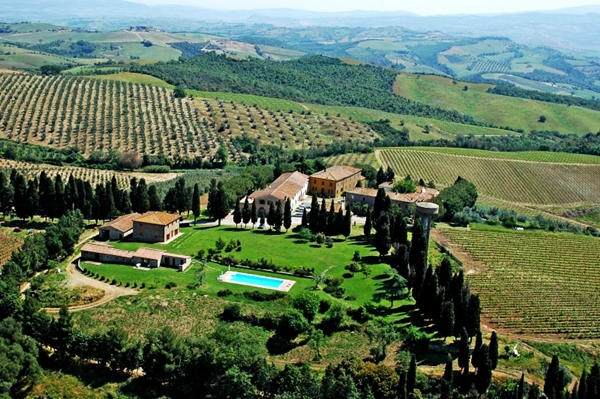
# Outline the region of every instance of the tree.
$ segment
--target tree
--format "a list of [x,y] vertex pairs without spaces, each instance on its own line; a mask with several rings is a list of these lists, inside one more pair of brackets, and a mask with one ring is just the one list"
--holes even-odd
[[394,342],[400,339],[400,334],[396,330],[393,324],[386,324],[381,326],[372,326],[367,329],[367,335],[371,344],[375,344],[375,347],[371,348],[371,353],[374,357],[376,362],[382,361],[386,358],[388,346]]
[[377,173],[376,179],[376,183],[378,186],[383,183],[387,181],[387,177],[386,173],[383,169],[383,167],[380,167]]
[[19,173],[16,176],[14,187],[14,204],[16,213],[18,218],[24,219],[28,217],[27,210],[28,206],[27,191],[27,183],[24,176]]
[[499,348],[498,338],[497,334],[494,330],[491,336],[489,347],[489,354],[491,362],[492,370],[495,370],[498,364]]
[[313,195],[311,202],[311,210],[309,216],[309,226],[314,235],[315,234],[319,232],[319,208],[318,199],[316,195]]
[[412,179],[411,180],[410,176],[406,176],[406,178],[402,180],[397,181],[394,185],[392,190],[396,193],[414,193],[416,190],[416,185]]
[[[376,198],[375,198],[371,217],[373,222],[374,221],[377,223],[382,212],[386,211],[386,198],[390,199],[383,188],[379,188],[377,192]],[[375,225],[376,230],[380,226]]]
[[318,360],[322,359],[322,356],[320,350],[322,343],[324,340],[324,334],[322,330],[315,328],[313,328],[310,335],[308,344],[316,353],[314,360]]
[[307,211],[305,207],[303,210],[301,225],[301,226],[305,228],[308,228],[309,225],[309,221]]
[[524,399],[525,393],[525,377],[523,373],[519,382],[517,393],[517,399]]
[[443,303],[442,305],[440,317],[438,324],[438,328],[440,333],[444,338],[444,342],[447,336],[452,335],[454,330],[454,306],[453,302],[448,301]]
[[374,240],[374,244],[381,257],[387,255],[391,246],[391,241],[389,229],[389,220],[387,214],[383,214],[380,218],[378,222],[378,228],[375,235]]
[[348,206],[344,217],[341,232],[342,235],[347,238],[350,236],[352,229],[352,219],[351,214],[350,207]]
[[135,151],[129,151],[121,154],[119,158],[118,162],[120,166],[126,169],[132,170],[137,169],[142,165],[142,159],[139,154]]
[[185,90],[184,86],[180,85],[177,85],[174,90],[173,93],[174,97],[177,98],[185,98],[186,96]]
[[469,365],[470,354],[469,343],[469,338],[466,329],[463,328],[460,335],[459,349],[458,360],[458,364],[461,369],[468,369]]
[[152,184],[148,189],[149,209],[155,211],[162,211],[162,203],[158,194],[156,187]]
[[445,368],[443,376],[443,380],[447,382],[451,388],[453,380],[453,363],[452,356],[448,353],[448,358],[446,362]]
[[257,212],[256,203],[257,202],[253,201],[250,214],[251,221],[253,225],[253,229],[258,220],[258,216]]
[[311,328],[306,318],[297,309],[292,309],[287,311],[282,315],[277,324],[277,334],[287,339],[291,340],[295,339],[298,335],[307,331]]
[[228,161],[228,156],[229,158],[228,152],[225,146],[221,145],[218,149],[215,156],[217,161],[220,162],[223,167],[227,165]]
[[269,212],[267,215],[267,224],[269,224],[270,229],[272,229],[275,223],[276,216],[275,215],[276,213],[274,205],[276,204],[272,204],[270,207]]
[[291,226],[292,222],[291,203],[289,198],[288,198],[285,204],[284,216],[283,221],[283,225],[287,232]]
[[385,173],[386,173],[386,181],[390,182],[394,181],[395,177],[395,173],[391,167],[389,166],[388,166]]
[[293,298],[292,303],[293,307],[301,312],[306,319],[310,322],[314,320],[317,315],[319,310],[320,300],[319,296],[314,293],[304,291]]
[[406,390],[408,395],[409,395],[414,392],[416,386],[417,366],[416,362],[416,358],[414,354],[411,354],[411,358],[409,368],[407,373],[406,386]]
[[407,283],[405,279],[394,269],[390,269],[387,273],[390,277],[389,279],[383,281],[382,290],[378,295],[387,298],[390,302],[390,307],[393,308],[394,300],[400,300],[405,298],[408,296],[407,287]]
[[229,198],[223,186],[223,182],[218,182],[211,190],[209,194],[209,210],[214,218],[218,220],[218,225],[221,226],[221,220],[229,214],[230,210],[230,205]]
[[468,307],[467,315],[465,325],[467,329],[469,336],[473,336],[480,332],[480,319],[481,309],[479,295],[471,295],[469,300]]
[[481,360],[478,368],[475,380],[475,385],[477,390],[480,394],[484,394],[487,390],[491,382],[492,378],[492,372],[491,361],[489,358],[489,349],[487,345],[483,344],[480,350],[480,356]]
[[372,211],[368,210],[366,216],[365,224],[363,228],[363,232],[365,236],[368,239],[371,235],[372,226],[371,219],[371,212]]
[[200,208],[200,195],[198,183],[195,183],[193,191],[192,200],[192,212],[194,216],[194,220],[196,223],[197,218],[199,218],[201,213]]
[[242,221],[242,213],[240,208],[239,201],[236,201],[233,214],[233,220],[236,225],[236,228]]
[[541,123],[545,123],[547,119],[545,115],[541,115],[538,120]]
[[543,391],[546,396],[550,399],[561,399],[556,397],[556,388],[562,382],[559,382],[560,364],[559,360],[557,355],[554,355],[548,368],[545,379]]
[[247,225],[250,221],[251,217],[251,213],[250,209],[248,196],[246,196],[244,203],[244,205],[242,211],[242,220],[244,224],[244,227],[247,227]]
[[482,360],[481,355],[481,348],[483,344],[483,340],[481,332],[479,331],[476,336],[475,345],[472,354],[472,359],[471,363],[475,368],[479,368],[480,365]]
[[149,212],[150,208],[150,200],[148,192],[148,187],[147,187],[145,179],[141,178],[139,182],[136,190],[138,209],[134,209],[134,211],[141,213]]

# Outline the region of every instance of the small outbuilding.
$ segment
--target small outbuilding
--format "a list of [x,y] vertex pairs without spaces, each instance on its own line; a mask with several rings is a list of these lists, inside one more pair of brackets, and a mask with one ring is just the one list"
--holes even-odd
[[133,230],[133,221],[141,216],[139,213],[133,213],[131,214],[123,215],[99,227],[99,240],[109,240],[113,241],[122,240],[132,234]]

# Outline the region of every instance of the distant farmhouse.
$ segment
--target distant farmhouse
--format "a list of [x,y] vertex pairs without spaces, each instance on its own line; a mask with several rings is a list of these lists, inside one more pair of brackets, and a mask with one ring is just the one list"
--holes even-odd
[[[403,212],[407,211],[410,204],[418,202],[428,202],[435,198],[439,195],[439,191],[435,189],[429,188],[422,186],[417,186],[416,192],[403,194],[393,192],[390,188],[394,185],[390,183],[384,183],[379,186],[385,190],[392,203],[397,205],[401,208]],[[357,204],[367,205],[371,208],[373,208],[375,200],[378,190],[371,188],[360,188],[360,187],[346,192],[346,204],[350,206]]]
[[361,175],[361,169],[348,166],[333,166],[310,176],[309,188],[309,192],[314,195],[319,195],[327,197],[340,197],[343,193],[355,188],[358,182],[363,179]]
[[131,237],[135,241],[154,243],[166,243],[176,238],[179,234],[179,215],[152,211],[141,214],[135,213],[122,216],[104,225],[99,228],[99,239],[104,240],[122,240],[127,237]]
[[[268,188],[254,192],[247,197],[250,204],[256,201],[257,210],[259,214],[261,213],[268,214],[272,206],[276,206],[277,202],[281,200],[282,206],[289,198],[292,210],[297,208],[301,201],[303,201],[308,191],[308,176],[298,172],[292,172],[283,174],[271,184]],[[244,197],[241,201],[242,205],[245,201]]]
[[136,252],[120,250],[105,244],[99,243],[86,243],[81,251],[81,259],[85,261],[89,261],[105,263],[113,263],[131,265],[139,265],[143,267],[154,268],[161,266],[176,268],[180,271],[184,271],[191,263],[191,257],[182,255],[173,254],[160,250],[145,248],[139,248]]

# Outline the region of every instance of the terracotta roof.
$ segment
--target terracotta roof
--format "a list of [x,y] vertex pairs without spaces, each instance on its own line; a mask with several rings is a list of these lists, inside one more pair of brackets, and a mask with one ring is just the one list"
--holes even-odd
[[308,182],[308,176],[298,172],[291,172],[289,173],[284,173],[270,185],[267,189],[256,191],[249,196],[249,200],[271,196],[283,201],[288,198],[292,198],[306,186]]
[[133,256],[146,259],[150,259],[159,261],[163,255],[164,255],[168,254],[164,251],[154,249],[146,248],[139,248],[133,255]]
[[376,197],[378,191],[377,189],[361,187],[357,187],[353,189],[348,191],[347,190],[347,194],[353,194],[367,196],[372,197]]
[[162,212],[151,211],[143,214],[138,218],[134,221],[138,222],[151,224],[165,226],[170,224],[180,218],[180,215],[176,214],[170,214]]
[[329,180],[340,181],[350,177],[356,174],[361,172],[361,169],[348,166],[343,165],[339,166],[335,166],[328,168],[324,170],[311,175],[311,177],[324,179]]
[[120,257],[131,258],[133,254],[133,252],[122,250],[120,250],[108,245],[99,243],[86,243],[81,250],[83,252],[89,252],[107,255],[116,256]]
[[141,216],[139,213],[134,213],[121,216],[116,219],[101,226],[100,229],[105,228],[111,227],[116,230],[125,233],[133,228],[133,221],[137,218]]
[[389,182],[384,182],[378,185],[380,186],[377,187],[387,189],[392,189],[394,185],[394,182],[392,181],[387,181]]

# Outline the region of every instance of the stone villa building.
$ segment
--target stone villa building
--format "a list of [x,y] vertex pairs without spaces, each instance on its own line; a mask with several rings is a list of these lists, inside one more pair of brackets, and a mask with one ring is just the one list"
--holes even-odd
[[359,180],[362,180],[361,169],[348,166],[333,166],[310,176],[309,185],[309,192],[314,195],[318,195],[328,197],[339,197],[344,193],[356,187]]
[[133,241],[155,243],[159,242],[166,243],[174,239],[180,234],[179,227],[179,221],[180,215],[176,214],[171,214],[160,212],[150,211],[133,220],[133,233],[132,237]]
[[[296,209],[300,203],[304,199],[307,194],[308,188],[308,176],[296,171],[297,172],[284,173],[271,184],[268,188],[254,192],[248,196],[248,200],[251,205],[256,200],[257,213],[261,213],[268,214],[272,206],[275,207],[277,202],[281,200],[282,208],[289,198],[292,210]],[[246,198],[245,197],[239,202],[242,207]]]

